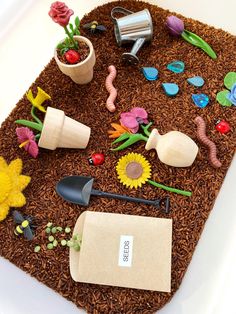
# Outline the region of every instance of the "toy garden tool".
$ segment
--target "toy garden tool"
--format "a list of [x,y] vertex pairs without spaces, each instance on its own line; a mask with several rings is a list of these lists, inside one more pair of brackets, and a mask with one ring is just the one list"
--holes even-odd
[[124,195],[115,194],[93,189],[92,187],[94,179],[92,177],[78,176],[69,176],[63,178],[57,183],[56,190],[59,195],[66,200],[73,203],[85,206],[89,205],[90,197],[91,195],[109,198],[119,199],[121,200],[134,202],[141,203],[154,206],[165,211],[165,213],[169,213],[170,208],[170,204],[169,197],[165,197],[160,199],[152,200],[148,200],[140,198],[131,197]]
[[[114,25],[114,30],[116,39],[118,46],[122,46],[124,44],[130,43],[134,43],[131,52],[122,54],[122,60],[131,64],[136,64],[140,61],[136,55],[145,42],[148,42],[152,40],[153,32],[152,18],[148,9],[143,10],[135,13],[131,11],[121,7],[114,7],[111,12],[111,17],[113,21]],[[126,15],[120,18],[115,18],[114,15],[116,13],[121,13]]]

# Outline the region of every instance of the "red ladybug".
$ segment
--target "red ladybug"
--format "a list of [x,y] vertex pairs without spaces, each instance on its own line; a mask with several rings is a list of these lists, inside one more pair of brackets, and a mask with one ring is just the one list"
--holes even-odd
[[73,64],[77,63],[79,62],[81,57],[80,58],[80,54],[75,50],[71,49],[69,50],[65,53],[65,57],[68,62],[68,63]]
[[88,160],[89,164],[92,165],[96,166],[101,165],[104,163],[105,159],[105,155],[102,153],[96,153],[92,154],[90,158]]
[[215,125],[216,131],[217,129],[220,133],[224,134],[228,133],[231,129],[229,123],[224,120],[218,120],[216,123],[216,127]]

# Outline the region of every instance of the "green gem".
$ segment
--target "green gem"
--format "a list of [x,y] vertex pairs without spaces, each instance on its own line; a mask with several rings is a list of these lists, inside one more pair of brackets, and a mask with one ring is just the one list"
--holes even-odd
[[81,244],[77,243],[72,247],[77,251],[80,251],[80,245]]
[[57,232],[57,228],[55,227],[52,228],[52,233],[56,234],[55,233]]
[[51,230],[48,226],[46,229],[46,233],[49,233],[47,234],[51,233]]
[[63,239],[62,241],[61,239],[61,244],[62,246],[66,246],[67,245],[67,241]]
[[68,242],[67,240],[67,246],[69,247],[73,247],[74,243],[73,242],[69,240]]
[[65,233],[70,233],[71,232],[71,228],[70,227],[66,227],[65,229]]
[[49,222],[47,225],[48,228],[51,228],[53,224],[52,222]]
[[47,249],[51,250],[51,249],[55,248],[54,247],[52,243],[48,243],[47,245]]
[[55,239],[53,242],[53,246],[56,247],[58,245],[58,241]]
[[51,235],[51,236],[48,237],[48,240],[51,242],[53,242],[55,238]]
[[34,251],[36,253],[38,253],[41,249],[41,247],[39,246],[35,246]]

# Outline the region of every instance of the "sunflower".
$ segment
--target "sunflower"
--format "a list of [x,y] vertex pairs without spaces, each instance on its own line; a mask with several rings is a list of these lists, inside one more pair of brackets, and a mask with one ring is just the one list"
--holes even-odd
[[5,219],[11,207],[20,207],[25,205],[26,201],[25,197],[21,192],[29,183],[31,179],[29,176],[21,175],[22,167],[22,159],[15,159],[8,165],[3,157],[0,156],[0,221]]
[[136,153],[130,153],[120,158],[117,164],[116,169],[120,182],[128,187],[133,188],[137,188],[142,186],[142,184],[146,183],[151,176],[151,166],[147,160],[140,154]]

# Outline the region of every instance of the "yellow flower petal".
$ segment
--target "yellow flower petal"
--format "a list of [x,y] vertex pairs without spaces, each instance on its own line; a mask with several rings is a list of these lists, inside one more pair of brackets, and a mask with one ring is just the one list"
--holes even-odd
[[14,192],[16,193],[11,193],[8,197],[5,202],[11,207],[21,207],[26,204],[26,200],[24,196],[21,192]]
[[22,160],[18,158],[19,159],[16,159],[10,162],[9,166],[8,167],[7,172],[9,175],[14,177],[20,175],[22,170]]
[[2,172],[0,172],[0,203],[2,203],[8,196],[12,188],[12,184],[10,178],[6,173]]
[[29,176],[21,175],[17,177],[14,185],[14,189],[18,191],[21,191],[26,188],[29,183],[30,183],[31,179]]
[[5,170],[8,166],[5,160],[1,155],[0,158],[0,171],[1,171]]
[[1,203],[0,206],[0,221],[2,221],[6,218],[10,208],[9,207],[6,203]]

